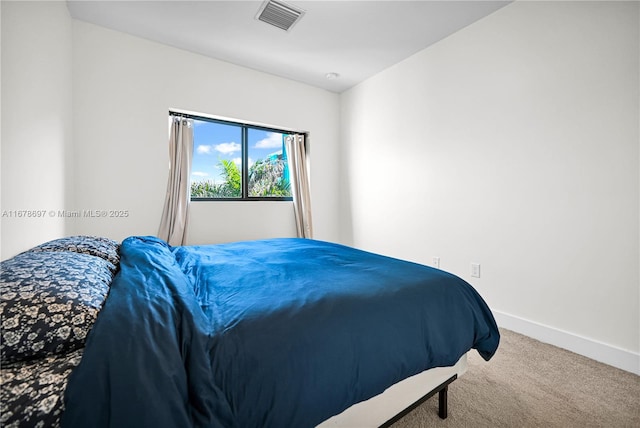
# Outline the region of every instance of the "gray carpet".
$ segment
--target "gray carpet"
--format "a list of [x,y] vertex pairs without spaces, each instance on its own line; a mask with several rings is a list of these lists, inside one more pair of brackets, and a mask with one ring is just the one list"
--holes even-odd
[[473,350],[469,356],[469,371],[449,386],[449,416],[445,421],[437,417],[437,395],[394,424],[392,428],[453,427],[609,427],[615,428],[640,427],[640,377],[559,348],[549,345],[501,328],[501,343],[498,351],[490,362],[486,362]]

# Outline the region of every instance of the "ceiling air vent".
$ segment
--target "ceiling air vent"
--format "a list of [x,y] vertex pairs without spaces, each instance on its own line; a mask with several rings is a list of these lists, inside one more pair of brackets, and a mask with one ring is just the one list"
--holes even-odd
[[261,6],[255,18],[259,20],[272,25],[283,30],[288,31],[295,25],[304,14],[304,10],[301,9],[278,0],[266,0]]

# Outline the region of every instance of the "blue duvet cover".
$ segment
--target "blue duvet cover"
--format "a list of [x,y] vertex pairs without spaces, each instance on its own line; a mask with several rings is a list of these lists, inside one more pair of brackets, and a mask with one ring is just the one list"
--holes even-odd
[[277,239],[206,246],[171,247],[154,237],[129,237],[122,243],[120,268],[105,304],[89,336],[83,359],[71,376],[66,393],[63,427],[216,427],[233,428],[270,427],[312,427],[353,404],[378,394],[394,383],[432,367],[453,365],[464,353],[474,347],[487,360],[495,353],[500,337],[491,312],[476,291],[462,279],[439,270],[330,243],[303,239]]

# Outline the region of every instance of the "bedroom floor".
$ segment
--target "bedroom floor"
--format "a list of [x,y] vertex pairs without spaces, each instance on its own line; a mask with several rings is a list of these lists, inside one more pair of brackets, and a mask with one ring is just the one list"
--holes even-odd
[[449,415],[447,420],[440,420],[437,415],[437,398],[432,398],[395,424],[393,428],[456,427],[635,427],[640,427],[640,376],[606,365],[565,350],[535,340],[508,330],[501,329],[501,344],[494,358],[487,364],[475,351],[469,354],[469,371],[449,387]]

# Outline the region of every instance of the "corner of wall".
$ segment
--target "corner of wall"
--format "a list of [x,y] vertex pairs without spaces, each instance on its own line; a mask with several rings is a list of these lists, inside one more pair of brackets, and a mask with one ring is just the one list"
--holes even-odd
[[2,2],[2,73],[1,77],[2,105],[2,146],[1,173],[2,191],[1,258],[5,259],[44,241],[66,235],[65,217],[57,214],[68,207],[68,182],[71,178],[69,156],[72,145],[72,33],[71,18],[65,2]]

